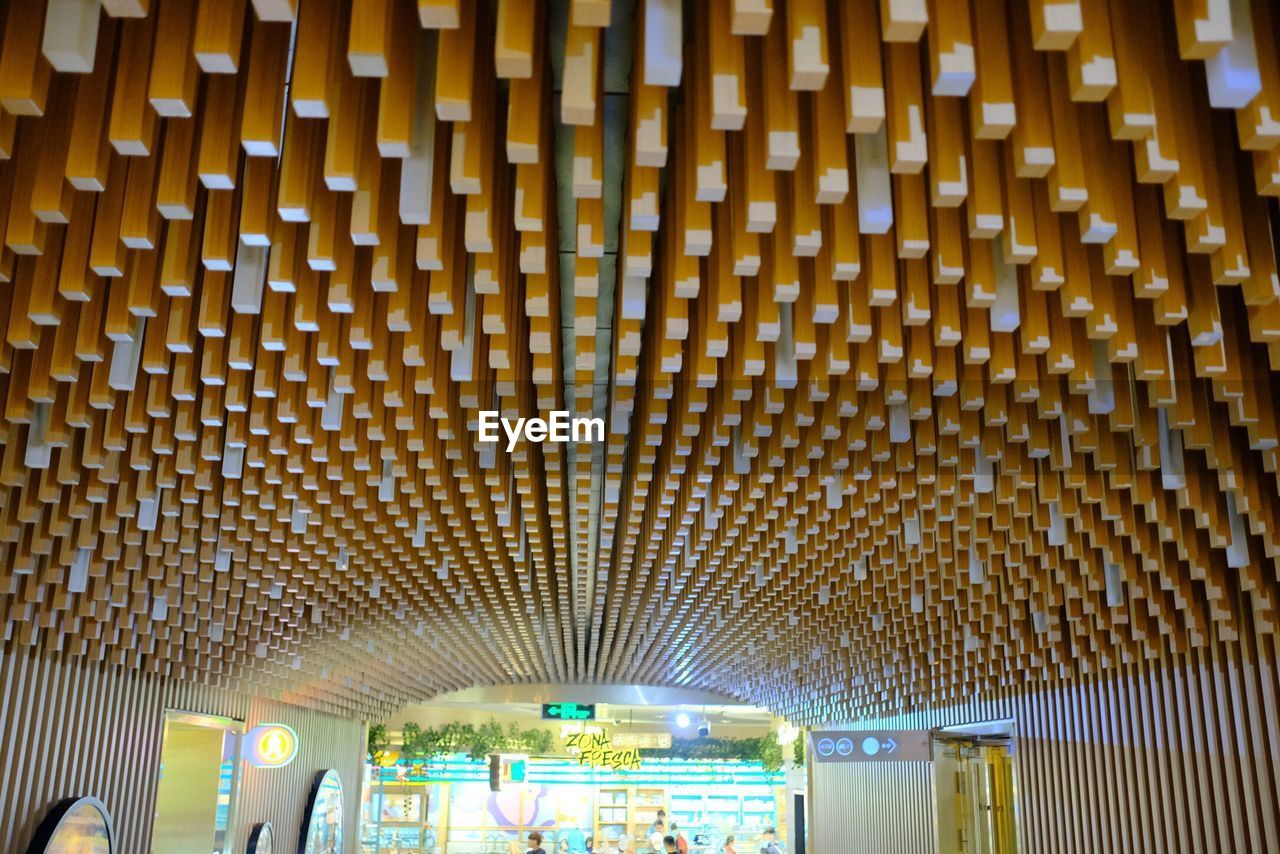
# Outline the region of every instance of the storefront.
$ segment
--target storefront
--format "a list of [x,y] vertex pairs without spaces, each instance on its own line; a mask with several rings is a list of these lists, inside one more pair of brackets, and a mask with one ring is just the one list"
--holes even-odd
[[654,821],[665,815],[668,834],[673,826],[686,838],[691,854],[717,854],[731,835],[739,852],[757,852],[759,838],[766,828],[776,827],[785,849],[786,803],[783,772],[765,770],[759,761],[667,759],[642,758],[627,768],[593,767],[572,756],[529,758],[522,771],[523,780],[503,782],[501,791],[491,792],[489,764],[457,754],[431,761],[368,767],[362,818],[362,851],[369,854],[516,854],[525,851],[529,832],[540,831],[547,854],[642,854],[651,850],[650,837]]

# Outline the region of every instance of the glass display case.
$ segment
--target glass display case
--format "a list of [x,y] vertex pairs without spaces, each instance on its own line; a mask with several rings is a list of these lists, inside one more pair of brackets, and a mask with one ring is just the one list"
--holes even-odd
[[441,825],[441,785],[421,782],[397,781],[380,781],[376,773],[371,773],[367,779],[362,791],[360,854],[439,854],[443,849],[443,841],[438,830]]
[[779,821],[778,803],[772,786],[753,786],[724,790],[672,790],[669,814],[689,841],[691,852],[719,852],[727,835],[733,835],[738,840],[740,849],[744,850],[741,843],[752,842],[768,827],[777,825]]
[[661,811],[678,824],[694,854],[718,854],[727,834],[735,834],[741,851],[751,851],[762,829],[779,823],[777,791],[782,776],[761,770],[758,764],[669,760],[646,762],[641,770],[624,773],[582,767],[568,759],[541,757],[531,759],[525,784],[507,784],[502,792],[490,792],[486,765],[460,757],[386,768],[370,767],[362,807],[361,854],[525,854],[530,831],[541,832],[546,854],[587,854],[590,839],[592,854],[650,854],[650,827]]

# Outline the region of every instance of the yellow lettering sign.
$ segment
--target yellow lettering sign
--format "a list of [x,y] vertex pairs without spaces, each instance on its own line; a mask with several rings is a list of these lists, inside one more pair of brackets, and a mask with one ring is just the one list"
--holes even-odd
[[616,749],[604,733],[587,733],[570,733],[565,739],[567,748],[578,750],[578,764],[595,768],[603,767],[618,771],[627,770],[638,770],[640,766],[640,757],[637,748]]

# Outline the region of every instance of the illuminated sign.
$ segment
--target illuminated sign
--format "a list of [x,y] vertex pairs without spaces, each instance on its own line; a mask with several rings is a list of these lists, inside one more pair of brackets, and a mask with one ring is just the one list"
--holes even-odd
[[288,725],[275,723],[258,725],[247,731],[244,737],[245,758],[252,766],[260,768],[275,768],[287,766],[296,756],[298,745],[297,733]]
[[499,792],[504,790],[505,784],[524,784],[527,778],[528,755],[514,755],[490,754],[489,763],[490,791]]
[[605,736],[605,731],[603,727],[591,724],[580,723],[576,724],[560,724],[560,737],[564,741],[567,753],[575,757],[581,753],[581,748],[575,746],[587,736]]
[[565,742],[567,752],[575,756],[580,755],[585,747],[596,745],[600,738],[615,751],[621,751],[641,749],[669,749],[672,745],[672,735],[667,732],[623,733],[617,732],[607,735],[605,729],[597,725],[579,724],[561,724],[560,735]]
[[604,733],[570,733],[565,739],[568,749],[578,751],[577,760],[579,765],[595,768],[605,767],[615,771],[624,771],[639,770],[641,761],[637,747],[616,749]]
[[672,737],[670,733],[620,733],[614,732],[611,738],[612,744],[618,748],[655,749],[669,749],[672,745]]
[[577,721],[594,720],[596,715],[596,708],[594,704],[565,703],[554,703],[550,704],[542,704],[542,718],[567,721]]
[[810,755],[818,762],[843,762],[931,761],[932,755],[930,736],[928,730],[878,730],[874,731],[815,731],[810,733],[809,741]]

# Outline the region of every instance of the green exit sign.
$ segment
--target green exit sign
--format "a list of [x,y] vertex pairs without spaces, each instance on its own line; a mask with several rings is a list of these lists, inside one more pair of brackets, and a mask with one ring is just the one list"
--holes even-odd
[[596,708],[594,704],[567,703],[553,703],[549,704],[542,704],[542,718],[566,721],[579,721],[594,720],[596,715]]

